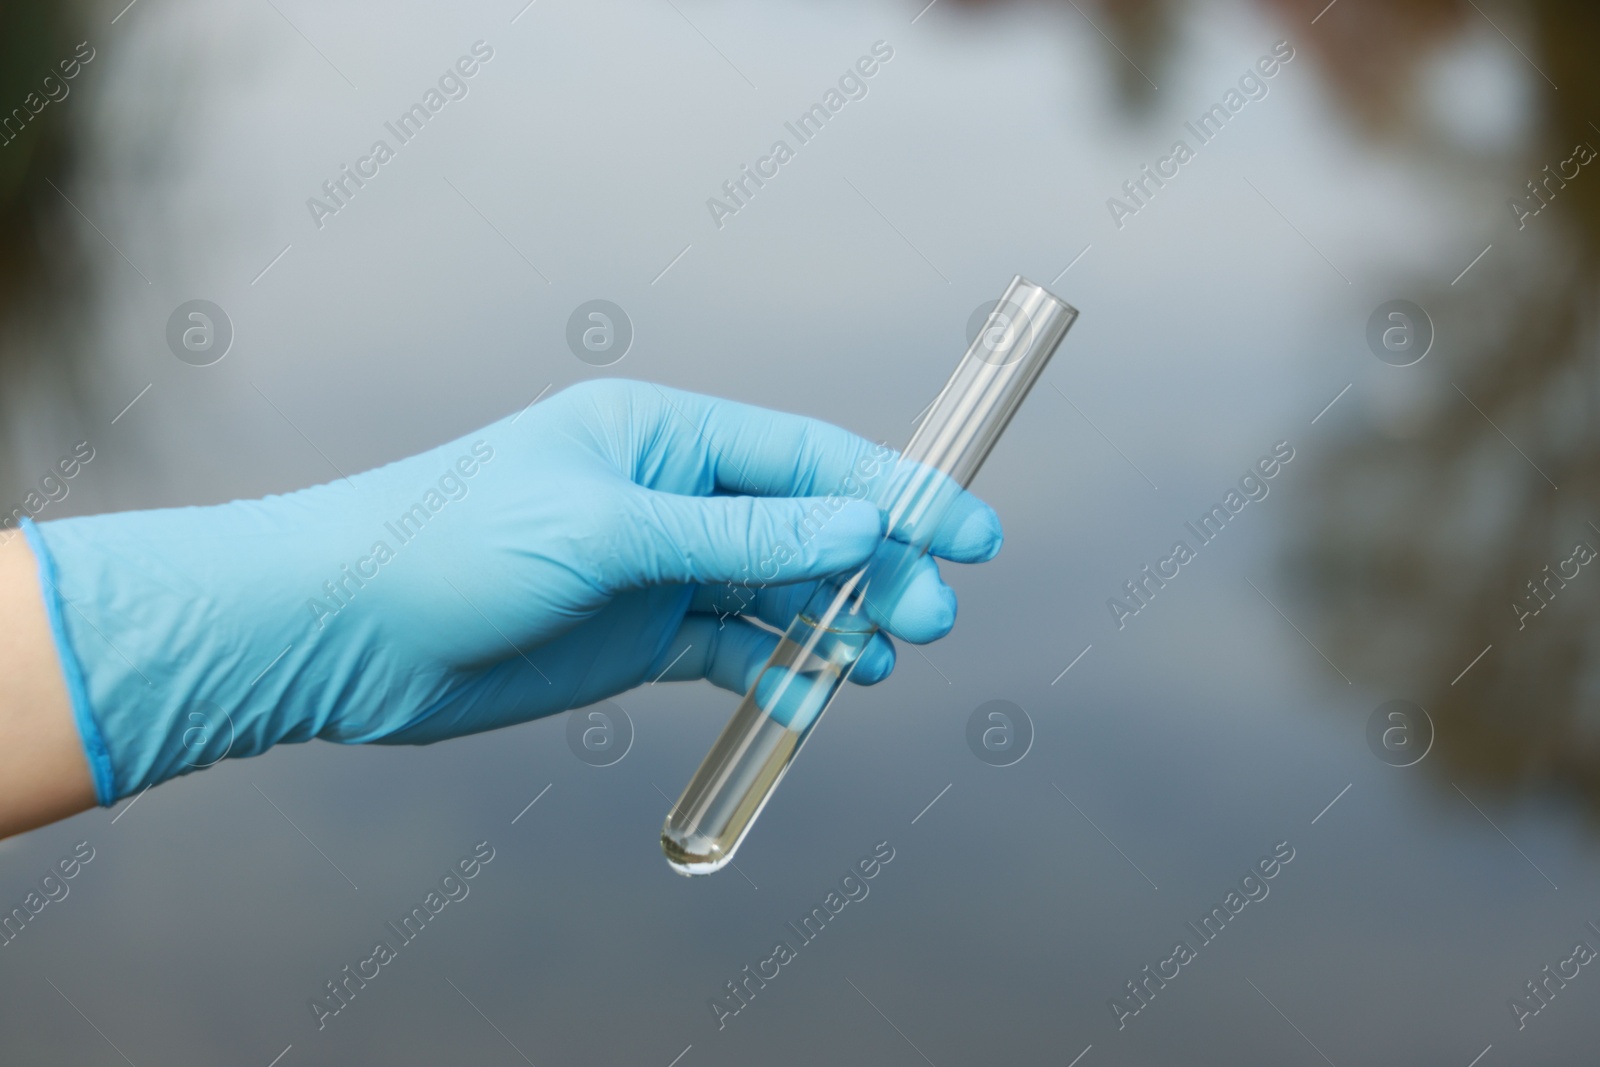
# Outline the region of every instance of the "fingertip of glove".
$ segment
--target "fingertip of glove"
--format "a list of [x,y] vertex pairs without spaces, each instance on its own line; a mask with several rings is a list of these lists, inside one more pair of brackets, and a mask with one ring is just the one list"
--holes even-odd
[[966,516],[958,530],[955,540],[959,545],[970,548],[970,558],[975,562],[985,562],[997,556],[1004,542],[1004,532],[998,515],[993,508],[986,504],[982,504]]
[[850,680],[860,685],[867,686],[878,684],[884,680],[891,674],[896,661],[893,645],[879,634],[868,645],[850,673]]
[[919,571],[900,596],[884,628],[897,637],[916,645],[931,643],[949,634],[955,625],[957,610],[956,592],[941,580],[937,568],[931,560],[924,559],[919,565]]

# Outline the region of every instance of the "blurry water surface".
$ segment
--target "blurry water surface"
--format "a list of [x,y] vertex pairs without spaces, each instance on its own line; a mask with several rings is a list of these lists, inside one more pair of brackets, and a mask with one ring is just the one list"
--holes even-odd
[[[256,496],[327,480],[435,445],[584,377],[624,374],[812,415],[899,444],[966,344],[969,317],[1020,271],[1084,313],[976,485],[1007,522],[1005,553],[980,569],[947,567],[962,613],[950,639],[902,654],[889,683],[841,696],[728,872],[690,882],[670,873],[655,844],[660,822],[737,699],[703,684],[651,686],[620,698],[637,732],[626,758],[597,769],[568,750],[565,716],[424,749],[287,746],[0,845],[0,904],[9,909],[80,840],[96,850],[70,889],[0,953],[5,1062],[326,1064],[1252,1063],[1567,1064],[1587,1056],[1600,977],[1567,961],[1600,921],[1600,727],[1594,570],[1568,561],[1600,542],[1595,368],[1600,172],[1575,146],[1600,144],[1595,12],[1573,2],[939,3],[543,3],[214,5],[149,1],[4,14],[8,109],[86,39],[95,56],[1,153],[4,499],[19,501],[81,440],[96,456],[40,518]],[[308,1005],[481,840],[495,852],[470,889],[320,1031]],[[492,57],[332,215],[307,207],[478,42]],[[591,298],[620,304],[635,330],[625,359],[597,369],[568,350],[567,318]],[[168,350],[168,316],[193,298],[220,305],[235,333],[225,359],[196,368]],[[1034,734],[1025,758],[997,768],[968,749],[968,719],[994,699],[1022,707]],[[810,944],[789,931],[882,841],[894,857]],[[1368,319],[1395,299],[1424,308],[1425,358],[1374,355]],[[1187,531],[1276,447],[1288,459],[1208,545]],[[797,957],[721,1027],[710,1004],[783,938]],[[876,70],[805,144],[787,130],[877,47]],[[1277,848],[1275,874],[1208,944],[1192,929]],[[731,216],[706,205],[782,139],[795,151]],[[1142,608],[1124,589],[1184,538],[1199,550]],[[1128,983],[1160,971],[1180,939],[1197,951],[1136,1015]],[[1159,185],[1146,177],[1182,138],[1192,153]],[[1216,104],[1228,122],[1205,142],[1188,128]],[[1403,720],[1368,721],[1392,699],[1427,710]]]

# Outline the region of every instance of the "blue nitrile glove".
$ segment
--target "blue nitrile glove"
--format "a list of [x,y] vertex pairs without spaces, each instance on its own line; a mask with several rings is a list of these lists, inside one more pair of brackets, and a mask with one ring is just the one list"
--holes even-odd
[[[429,743],[588,705],[650,680],[706,679],[745,692],[775,646],[777,635],[742,616],[784,628],[821,577],[858,567],[880,544],[883,516],[865,498],[893,466],[894,453],[823,422],[641,383],[607,379],[585,383],[446,445],[375,470],[290,494],[213,506],[124,513],[24,525],[36,554],[75,713],[102,805],[226,756],[249,756],[286,741]],[[882,624],[892,634],[921,644],[946,634],[954,622],[955,597],[928,558]],[[935,554],[967,563],[989,559],[1002,537],[993,509],[965,493],[933,542]],[[893,645],[879,633],[851,677],[868,684],[893,669]]]

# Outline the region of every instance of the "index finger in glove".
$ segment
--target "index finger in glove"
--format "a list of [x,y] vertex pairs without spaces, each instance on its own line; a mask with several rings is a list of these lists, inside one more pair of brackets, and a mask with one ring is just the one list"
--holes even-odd
[[980,562],[994,557],[1003,538],[999,519],[991,507],[935,469],[902,461],[895,451],[823,421],[717,398],[640,383],[618,383],[648,391],[640,401],[655,421],[654,432],[641,435],[637,469],[656,473],[645,484],[669,489],[673,484],[693,484],[702,493],[864,499],[883,507],[910,481],[936,488],[921,495],[935,499],[938,505],[927,517],[932,528],[915,532],[933,554],[959,562]]

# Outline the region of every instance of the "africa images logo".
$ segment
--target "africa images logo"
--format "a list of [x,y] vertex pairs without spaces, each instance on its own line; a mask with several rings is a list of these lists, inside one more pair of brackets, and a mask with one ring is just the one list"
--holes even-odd
[[885,40],[877,40],[871,47],[871,54],[862,56],[838,78],[837,88],[831,87],[824,93],[821,102],[813,104],[793,122],[784,122],[785,129],[796,139],[793,148],[784,138],[775,140],[767,154],[756,160],[754,167],[742,164],[738,176],[723,183],[721,190],[726,199],[707,198],[706,205],[712,221],[719,230],[724,227],[726,218],[735,215],[750,202],[755,192],[780,173],[781,167],[795,158],[797,148],[816,138],[830,119],[842,111],[848,102],[864,99],[869,91],[868,81],[894,57],[894,49]]

